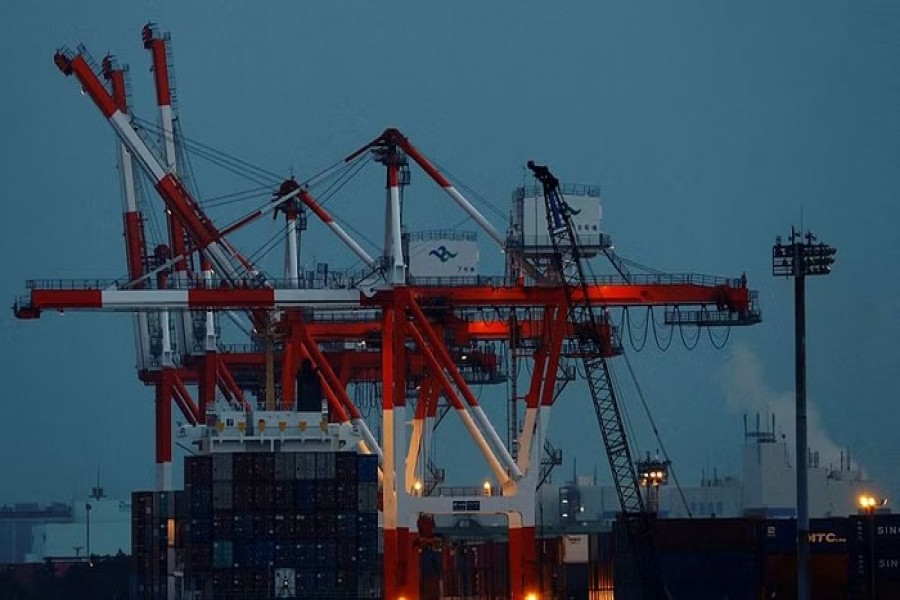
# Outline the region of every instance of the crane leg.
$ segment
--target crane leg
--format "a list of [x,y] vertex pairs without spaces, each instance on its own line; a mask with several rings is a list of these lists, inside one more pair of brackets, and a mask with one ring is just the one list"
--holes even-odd
[[215,401],[215,397],[217,381],[217,369],[218,359],[215,351],[207,351],[202,363],[202,375],[199,385],[199,419],[201,423],[205,423],[207,410],[211,409]]
[[414,544],[418,534],[407,527],[398,527],[396,534],[397,565],[396,574],[396,597],[409,600],[419,597],[420,587],[420,567],[418,550]]
[[509,535],[508,554],[510,587],[509,592],[510,598],[521,599],[527,598],[529,594],[537,594],[537,580],[536,541],[535,528],[533,523],[529,525],[523,523],[522,515],[517,514],[509,514]]
[[162,491],[173,490],[172,477],[172,410],[173,374],[170,369],[163,368],[161,380],[156,387],[155,410],[155,429],[157,476],[157,490]]

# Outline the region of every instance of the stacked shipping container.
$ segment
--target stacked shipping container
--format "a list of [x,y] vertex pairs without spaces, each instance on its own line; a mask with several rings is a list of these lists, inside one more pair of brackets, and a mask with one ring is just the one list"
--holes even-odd
[[481,600],[501,600],[509,597],[508,554],[508,546],[506,542],[485,541],[481,542],[467,541],[452,541],[446,540],[439,550],[424,551],[420,556],[422,598],[477,598]]
[[[185,500],[184,565],[185,587],[212,598],[269,598],[277,593],[281,597],[373,598],[380,596],[381,565],[378,554],[377,458],[352,452],[279,453],[247,452],[192,456],[185,459]],[[153,582],[158,578],[159,569],[151,572]]]
[[[375,458],[348,453],[246,453],[191,457],[185,461],[185,492],[133,494],[133,560],[138,598],[165,598],[168,590],[194,590],[206,598],[326,597],[331,598],[380,598],[381,567],[377,547],[377,474]],[[796,597],[796,524],[795,520],[715,519],[658,520],[655,526],[657,558],[672,597],[721,598]],[[810,520],[812,596],[826,600],[852,597],[900,598],[900,515],[877,515]],[[620,527],[613,532],[539,539],[536,565],[543,598],[594,599],[621,598],[637,597],[634,563]],[[421,550],[421,598],[505,598],[508,594],[508,558],[506,541],[454,540],[448,537],[438,546]],[[185,580],[175,577],[182,570]]]
[[182,569],[184,561],[184,532],[186,523],[187,509],[184,492],[178,491],[170,492],[136,492],[132,494],[132,561],[135,586],[134,595],[139,598],[154,599],[165,599],[170,590],[176,589],[175,573]]
[[[667,520],[657,521],[657,557],[669,592],[676,598],[795,598],[797,593],[796,544],[796,521],[792,519],[763,520],[743,519],[715,519]],[[812,597],[823,600],[853,598],[900,598],[900,515],[880,515],[810,520],[810,572]],[[616,599],[636,597],[634,582],[622,576],[633,563],[627,552],[627,543],[620,531],[606,559],[615,565],[615,595]],[[592,581],[591,591],[603,589],[595,586],[598,581]],[[570,596],[574,598],[587,598],[587,594]]]
[[850,519],[848,539],[849,555],[849,589],[853,591],[850,597],[886,599],[900,599],[900,515],[892,514],[858,515]]
[[[849,520],[845,518],[810,519],[810,570],[812,586],[811,591],[814,598],[825,600],[846,598],[848,581],[848,533]],[[792,519],[760,521],[761,577],[761,592],[767,597],[788,598],[796,596],[797,581],[796,540],[796,521]]]

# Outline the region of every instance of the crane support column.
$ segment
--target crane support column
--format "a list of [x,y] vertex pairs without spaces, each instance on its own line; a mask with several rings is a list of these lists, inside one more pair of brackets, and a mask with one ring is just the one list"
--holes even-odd
[[[143,27],[142,36],[144,45],[151,53],[157,102],[160,118],[160,141],[164,150],[165,166],[168,173],[177,174],[179,170],[176,151],[174,125],[174,112],[172,104],[172,91],[168,53],[168,35],[160,35],[153,24],[148,24]],[[167,211],[167,219],[169,235],[169,243],[173,256],[177,257],[186,255],[185,228],[172,213]],[[180,311],[174,323],[179,350],[182,354],[189,354],[191,349],[187,337],[193,337],[190,311]],[[188,284],[188,262],[186,258],[177,261],[173,268],[176,287],[182,288]]]
[[536,533],[533,513],[530,520],[525,519],[523,514],[512,512],[508,514],[509,524],[509,537],[508,552],[510,587],[510,598],[526,598],[528,594],[535,593],[537,581]]
[[294,327],[289,327],[289,334],[284,337],[281,361],[282,361],[282,400],[280,410],[294,410],[295,405],[297,368],[298,363],[296,353],[300,347],[299,336],[295,332]]
[[155,452],[157,468],[157,479],[156,486],[158,491],[168,491],[173,489],[172,474],[172,396],[174,384],[174,374],[171,370],[163,369],[161,376],[161,380],[156,386],[155,411],[155,439],[156,443]]
[[[117,161],[123,193],[123,221],[126,246],[126,256],[129,279],[133,281],[141,278],[144,274],[144,258],[147,254],[142,215],[138,209],[135,170],[131,155],[121,141],[118,145]],[[102,63],[103,76],[109,81],[113,99],[121,111],[127,114],[127,67],[119,67],[111,56],[107,56]],[[148,369],[150,356],[150,339],[147,313],[141,312],[134,315],[136,354],[136,364],[139,371]],[[135,285],[138,290],[144,287],[144,282]]]
[[298,209],[293,201],[287,204],[285,211],[286,217],[286,238],[287,242],[285,267],[286,271],[286,284],[288,288],[295,289],[299,287],[299,244]]
[[414,546],[415,538],[415,524],[418,514],[412,514],[407,500],[409,496],[407,490],[405,463],[407,455],[406,412],[406,394],[407,382],[406,363],[407,359],[406,342],[406,323],[405,310],[394,310],[394,329],[391,341],[393,345],[393,382],[392,401],[394,409],[392,430],[385,429],[385,437],[393,436],[394,453],[393,464],[389,467],[393,470],[396,500],[397,588],[397,596],[403,598],[416,598],[419,594],[419,556]]
[[384,573],[383,598],[398,598],[398,565],[399,561],[397,531],[397,496],[395,478],[396,449],[394,432],[395,426],[394,403],[394,360],[393,353],[394,319],[395,311],[392,306],[386,306],[383,310],[382,339],[382,407],[384,465],[383,472],[382,500],[383,508],[383,563]]
[[213,350],[208,349],[202,360],[201,367],[201,377],[198,386],[199,405],[198,407],[200,422],[205,424],[206,420],[206,412],[214,405],[217,386],[217,368],[218,362],[217,353]]
[[402,235],[401,206],[399,179],[399,169],[395,157],[388,165],[388,177],[390,212],[390,229],[392,236],[391,244],[392,250],[392,284],[401,285],[405,284],[405,272],[406,268],[403,254]]
[[[206,311],[204,348],[206,352],[215,352],[217,348],[216,319],[212,310]],[[214,274],[212,265],[206,257],[202,257],[201,262],[201,268],[204,285],[207,289],[212,289]]]

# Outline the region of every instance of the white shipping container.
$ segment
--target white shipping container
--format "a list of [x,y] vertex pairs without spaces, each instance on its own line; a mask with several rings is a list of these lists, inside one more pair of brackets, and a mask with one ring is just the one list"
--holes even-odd
[[564,563],[572,564],[587,563],[589,556],[589,535],[567,535],[563,537],[564,551]]

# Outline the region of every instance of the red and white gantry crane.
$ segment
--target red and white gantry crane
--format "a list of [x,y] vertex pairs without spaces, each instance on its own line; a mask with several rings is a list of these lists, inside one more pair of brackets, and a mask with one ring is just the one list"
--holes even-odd
[[[639,307],[682,308],[681,324],[744,325],[758,322],[759,315],[744,279],[687,276],[615,277],[579,282],[554,275],[541,261],[516,248],[405,135],[392,127],[343,159],[344,166],[369,158],[385,167],[385,215],[381,253],[374,257],[314,198],[310,185],[289,177],[271,188],[272,200],[229,225],[217,226],[180,178],[167,37],[149,25],[143,32],[144,46],[151,51],[160,117],[162,157],[155,152],[132,120],[127,103],[126,70],[110,59],[97,69],[84,50],[56,52],[55,63],[64,74],[74,76],[112,127],[120,143],[118,158],[123,184],[127,281],[92,284],[65,282],[29,282],[30,294],[14,307],[19,318],[37,318],[46,310],[128,311],[134,313],[139,377],[156,390],[156,455],[159,489],[171,489],[172,403],[176,405],[189,423],[203,428],[219,403],[264,421],[297,407],[297,373],[310,364],[322,385],[329,421],[346,424],[359,434],[361,449],[380,458],[384,547],[385,598],[412,598],[418,595],[417,533],[420,515],[490,513],[508,516],[510,593],[519,599],[536,590],[535,495],[541,480],[541,457],[563,362],[581,357],[572,342],[584,338],[586,326],[604,360],[621,352],[610,319],[577,320],[571,302],[586,302],[602,311]],[[506,253],[508,276],[415,278],[410,272],[402,209],[410,159],[434,182]],[[434,435],[439,413],[455,414],[484,458],[497,485],[496,494],[470,490],[454,495],[422,486],[428,467],[424,450]],[[310,286],[299,270],[299,232],[304,228],[306,211],[313,213],[365,266],[365,272],[338,285]],[[505,382],[503,353],[513,345],[531,364],[531,376],[520,401],[525,409],[523,423],[508,424],[516,439],[504,443],[473,390],[473,383]],[[268,213],[285,217],[286,260],[284,279],[269,277],[225,238]],[[149,250],[137,193],[138,169],[157,191],[167,213],[168,244]],[[226,312],[245,313],[253,327],[249,346],[226,346],[216,332],[218,316]],[[376,385],[380,399],[380,441],[347,390],[350,385]]]

